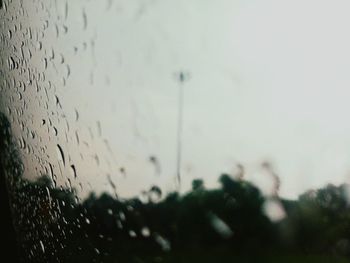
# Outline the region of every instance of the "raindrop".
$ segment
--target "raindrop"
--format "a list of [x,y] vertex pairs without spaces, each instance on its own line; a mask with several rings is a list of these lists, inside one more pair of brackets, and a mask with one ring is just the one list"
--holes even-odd
[[125,177],[126,176],[126,172],[124,167],[122,167],[119,169],[121,174]]
[[68,2],[65,2],[64,15],[64,19],[67,20],[68,14]]
[[55,95],[55,100],[56,106],[59,106],[57,107],[62,108],[60,101],[57,95]]
[[27,51],[29,59],[33,58],[32,57],[32,53],[30,49],[27,50],[29,51]]
[[277,200],[272,199],[268,200],[264,203],[263,210],[266,216],[273,222],[278,222],[282,220],[286,217],[286,213],[282,205],[278,200]]
[[49,25],[49,21],[47,20],[45,20],[43,26],[44,29],[47,29]]
[[44,58],[43,61],[44,69],[46,70],[47,69],[47,65],[48,63],[46,58]]
[[26,149],[27,147],[26,141],[25,141],[23,137],[22,137],[20,141],[20,145],[22,149]]
[[57,149],[56,147],[58,158],[58,160],[62,162],[65,167],[65,158],[64,153],[60,145],[58,143],[57,145]]
[[88,49],[87,48],[87,43],[85,42],[82,43],[83,49],[84,50]]
[[51,47],[49,55],[49,59],[54,59],[54,49],[52,48]]
[[48,187],[45,187],[47,193],[49,204],[50,208],[51,206],[52,201],[50,191]]
[[65,60],[63,54],[60,54],[60,63],[63,64]]
[[113,190],[114,193],[116,198],[118,197],[117,194],[117,188],[115,184],[112,180],[111,176],[109,174],[107,177],[109,184]]
[[31,138],[34,139],[35,139],[35,132],[33,131],[31,131]]
[[83,9],[82,17],[83,21],[83,29],[86,30],[87,26],[87,16],[85,10]]
[[155,174],[159,176],[161,173],[161,167],[159,161],[157,157],[153,155],[152,154],[149,158],[150,163],[153,164],[155,170]]
[[141,231],[141,234],[145,237],[149,237],[150,235],[150,231],[148,227],[143,227]]
[[53,127],[53,132],[54,136],[57,136],[58,135],[58,131],[56,127]]
[[146,203],[149,201],[149,196],[147,191],[142,191],[140,195],[139,196],[140,201],[145,204]]
[[113,0],[107,0],[106,10],[109,10],[111,7],[113,2],[111,1]]
[[120,222],[122,221],[117,220],[116,223],[117,223],[117,227],[120,229],[124,228],[123,227],[122,223]]
[[133,238],[135,238],[137,236],[135,231],[131,230],[129,232],[129,236]]
[[93,157],[97,166],[101,165],[100,164],[100,159],[98,155],[96,153]]
[[44,254],[45,252],[45,248],[43,243],[40,239],[40,243],[39,241],[41,249]]
[[8,66],[10,70],[13,70],[15,67],[15,63],[16,65],[14,58],[10,56],[8,60]]
[[49,175],[53,180],[54,175],[53,168],[51,163],[49,163]]
[[56,23],[54,29],[56,37],[59,37],[59,29],[57,24]]
[[225,222],[216,215],[212,213],[209,214],[209,219],[211,224],[214,229],[222,238],[226,239],[230,238],[233,234],[232,230],[231,229]]
[[77,143],[77,144],[81,144],[80,143],[79,135],[77,131],[75,131],[75,135]]
[[77,174],[76,170],[75,165],[71,165],[70,167],[71,175],[75,178],[77,178]]
[[67,187],[71,190],[72,190],[72,184],[70,178],[68,178],[66,184]]
[[68,78],[70,75],[71,71],[69,65],[66,65],[66,77]]
[[78,121],[79,119],[79,113],[77,109],[75,109],[75,120]]
[[64,25],[63,24],[62,29],[62,30],[65,35],[68,31],[68,27]]
[[154,234],[156,235],[154,236],[155,240],[161,247],[164,251],[170,251],[171,249],[171,245],[169,241],[163,237],[158,234]]
[[119,213],[119,218],[122,220],[120,221],[125,221],[126,219],[125,215],[121,210]]
[[152,186],[150,190],[149,191],[149,200],[152,202],[156,202],[160,200],[162,195],[162,193],[161,189],[157,186]]
[[41,50],[42,48],[42,42],[40,41],[39,40],[36,44],[36,48],[37,50]]

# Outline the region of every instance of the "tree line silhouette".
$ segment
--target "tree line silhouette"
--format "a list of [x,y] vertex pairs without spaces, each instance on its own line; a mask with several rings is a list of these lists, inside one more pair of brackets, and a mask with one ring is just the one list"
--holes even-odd
[[[255,186],[242,178],[236,179],[227,174],[222,174],[219,178],[220,186],[216,189],[207,189],[203,180],[199,179],[193,180],[191,191],[184,194],[174,192],[163,194],[161,189],[155,185],[143,193],[143,198],[118,199],[106,193],[99,196],[92,192],[86,200],[79,201],[72,190],[55,187],[49,177],[43,176],[33,182],[22,177],[23,167],[12,138],[9,123],[5,117],[0,114],[0,130],[1,134],[0,147],[4,150],[1,158],[7,180],[15,226],[24,262],[211,262],[217,261],[226,262],[350,262],[350,226],[349,185],[343,184],[339,186],[329,185],[323,188],[309,191],[299,196],[298,200],[287,200],[277,196],[267,197]],[[285,215],[277,220],[272,220],[266,211],[266,205],[273,202]]]

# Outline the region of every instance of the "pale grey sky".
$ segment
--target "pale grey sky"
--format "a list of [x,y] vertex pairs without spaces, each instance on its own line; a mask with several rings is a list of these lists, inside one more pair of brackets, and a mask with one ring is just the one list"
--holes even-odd
[[[227,0],[127,1],[115,0],[107,10],[108,2],[81,1],[48,5],[50,15],[41,12],[27,24],[39,28],[48,19],[48,29],[41,41],[43,49],[34,54],[28,65],[45,72],[47,79],[40,84],[47,87],[49,108],[54,109],[53,118],[58,130],[58,136],[47,137],[45,128],[33,126],[42,137],[47,139],[47,162],[53,165],[55,173],[62,173],[60,182],[66,182],[71,164],[75,165],[78,175],[72,185],[83,183],[82,195],[87,190],[112,191],[110,181],[116,185],[118,194],[131,197],[155,183],[167,190],[175,189],[176,125],[179,85],[173,76],[180,71],[189,72],[190,78],[184,85],[183,159],[182,166],[182,190],[189,189],[191,180],[200,177],[204,179],[208,187],[215,187],[221,172],[234,173],[237,163],[243,164],[247,171],[246,178],[268,188],[270,179],[260,164],[265,161],[271,162],[282,183],[281,196],[294,197],[303,191],[329,183],[340,183],[349,180],[350,164],[350,126],[346,118],[350,108],[348,101],[350,93],[350,38],[348,33],[350,2],[341,0],[250,0]],[[67,156],[65,165],[56,159],[56,144],[61,145]],[[46,68],[42,69],[42,60],[50,55],[53,49],[55,54]],[[158,158],[160,174],[148,159],[151,155]],[[27,174],[34,173],[35,160],[29,160]],[[45,115],[42,110],[32,108],[33,115]],[[54,98],[55,94],[59,99],[59,104]]]

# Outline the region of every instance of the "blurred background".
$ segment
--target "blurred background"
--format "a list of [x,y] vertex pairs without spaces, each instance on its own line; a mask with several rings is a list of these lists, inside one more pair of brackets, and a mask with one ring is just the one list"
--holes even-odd
[[[350,125],[347,121],[349,89],[350,52],[348,31],[350,3],[344,0],[250,0],[163,0],[41,1],[1,0],[0,5],[0,73],[1,160],[4,176],[9,192],[10,205],[21,253],[30,262],[67,262],[90,259],[94,262],[126,261],[130,253],[134,262],[180,262],[209,260],[219,255],[223,258],[246,256],[255,251],[268,262],[278,261],[274,251],[280,251],[292,260],[318,261],[323,259],[347,261],[349,253],[349,219]],[[8,219],[5,229],[13,241],[14,236]],[[10,253],[13,242],[7,242]],[[257,247],[266,244],[261,251]],[[7,203],[4,195],[4,209]]]

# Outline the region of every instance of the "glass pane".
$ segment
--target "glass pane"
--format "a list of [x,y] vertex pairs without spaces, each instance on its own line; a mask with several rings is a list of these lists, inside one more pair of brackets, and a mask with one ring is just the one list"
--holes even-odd
[[18,241],[24,262],[211,262],[215,261],[262,262],[346,262],[350,254],[349,194],[350,144],[350,127],[347,123],[350,57],[348,30],[350,5],[347,1],[293,0],[278,1],[208,0],[78,0],[74,1],[62,0],[0,0],[0,100],[1,154]]

